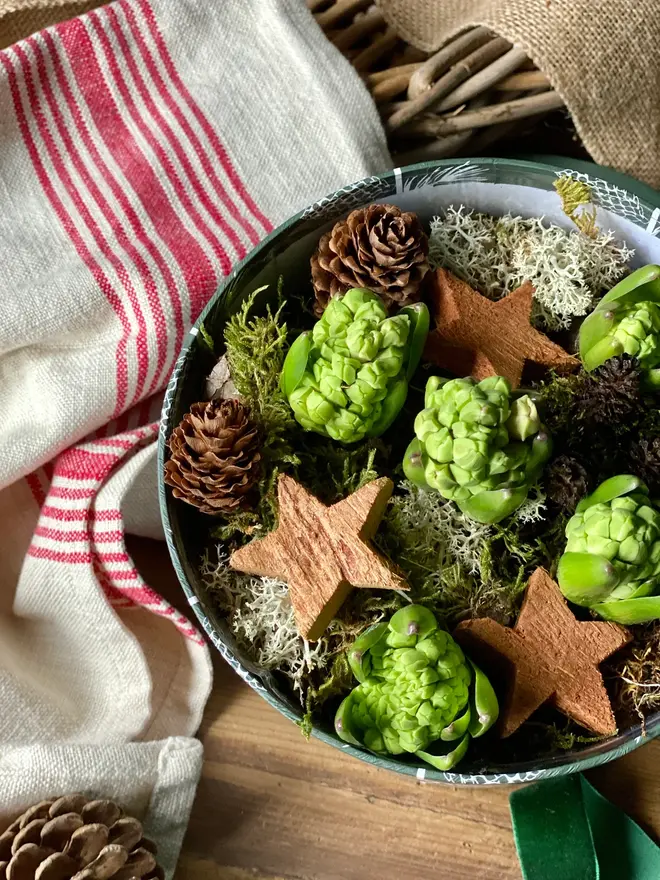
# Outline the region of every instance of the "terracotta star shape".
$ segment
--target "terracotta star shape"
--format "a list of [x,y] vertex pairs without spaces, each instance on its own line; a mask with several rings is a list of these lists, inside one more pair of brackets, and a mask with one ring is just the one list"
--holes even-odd
[[478,381],[494,374],[506,377],[514,388],[519,386],[526,361],[563,372],[577,368],[579,361],[530,325],[534,287],[529,281],[497,302],[493,302],[444,269],[437,269],[432,282],[430,300],[436,328],[428,336],[424,352],[425,359],[459,376],[470,375]]
[[503,657],[514,670],[501,718],[501,735],[509,736],[538,708],[548,700],[560,711],[595,733],[607,735],[616,733],[616,722],[598,665],[630,640],[631,634],[619,625],[606,622],[578,621],[571,612],[557,584],[543,568],[537,568],[530,579],[520,614],[514,628],[507,628],[489,618],[462,621],[453,634],[463,647],[493,664]]
[[287,581],[299,633],[308,640],[318,640],[353,588],[408,589],[403,575],[370,545],[384,513],[394,485],[388,478],[378,478],[333,506],[326,506],[288,475],[280,475],[278,483],[279,523],[275,531],[244,546],[231,555],[230,566],[246,573],[277,578]]

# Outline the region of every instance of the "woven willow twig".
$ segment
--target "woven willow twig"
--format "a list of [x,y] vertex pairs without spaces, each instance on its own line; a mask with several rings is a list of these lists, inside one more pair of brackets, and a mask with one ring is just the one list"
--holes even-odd
[[486,92],[505,76],[516,70],[527,59],[526,52],[514,46],[492,63],[470,77],[442,100],[434,109],[438,114],[454,108],[477,96]]
[[526,71],[509,76],[494,85],[494,88],[499,91],[505,91],[530,90],[540,88],[550,88],[550,83],[546,76],[540,71],[536,70],[534,71]]
[[367,83],[370,87],[371,93],[376,103],[382,103],[391,99],[402,93],[407,89],[411,73],[420,66],[418,64],[409,64],[390,69],[382,73],[394,74],[375,81],[374,78],[380,76],[380,73],[372,74],[367,77]]
[[368,72],[373,66],[375,62],[392,52],[400,41],[399,37],[393,29],[389,28],[384,33],[377,36],[369,46],[352,58],[352,63],[358,72]]
[[408,101],[404,107],[392,114],[386,122],[386,129],[391,133],[427,110],[432,109],[441,99],[450,94],[470,77],[481,70],[512,47],[509,42],[501,38],[497,37],[480,46],[465,57],[456,60],[442,76],[425,92]]
[[429,57],[405,43],[386,23],[379,9],[368,0],[307,0],[308,5],[331,41],[345,54],[362,75],[378,106],[393,150],[405,150],[398,158],[415,156],[429,158],[471,153],[483,149],[502,137],[509,137],[556,109],[563,107],[563,102],[542,72],[534,68],[523,50],[480,26],[471,28],[448,42],[443,48]]
[[427,116],[412,123],[407,130],[407,134],[442,137],[459,132],[523,118],[561,108],[564,104],[561,98],[555,91],[548,91],[540,94],[498,104],[494,104],[476,111],[467,111],[453,117],[437,117]]
[[476,27],[457,37],[437,52],[429,57],[416,74],[411,79],[408,93],[408,97],[413,100],[432,88],[435,81],[453,65],[488,42],[492,38],[492,34],[485,27]]
[[[323,11],[319,12],[316,17],[319,24],[324,30],[331,28],[337,24],[340,20],[349,16],[353,16],[371,6],[371,0],[338,0]],[[313,10],[322,6],[324,4],[312,1],[312,6]]]
[[332,37],[332,41],[336,47],[342,51],[350,50],[354,46],[367,38],[370,38],[374,33],[382,31],[385,26],[385,20],[377,7],[371,6],[363,15],[359,16],[347,27],[339,31]]

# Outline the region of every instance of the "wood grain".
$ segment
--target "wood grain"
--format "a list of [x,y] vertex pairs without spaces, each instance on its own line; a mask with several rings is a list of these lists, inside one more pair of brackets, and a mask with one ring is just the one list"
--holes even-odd
[[278,479],[279,522],[276,530],[234,551],[229,564],[237,570],[251,574],[274,577],[287,582],[298,631],[310,641],[319,640],[353,588],[408,589],[402,573],[376,551],[370,543],[382,518],[393,489],[393,482],[387,477],[374,480],[335,504],[327,507],[291,477],[283,474]]
[[429,283],[430,289],[429,295],[435,328],[428,336],[424,351],[425,359],[457,375],[470,375],[478,381],[497,374],[506,377],[514,388],[519,386],[526,361],[562,372],[577,367],[578,361],[530,324],[534,287],[527,281],[518,289],[496,302],[492,302],[445,269],[437,269]]
[[599,734],[610,735],[616,733],[617,727],[610,701],[598,665],[631,640],[632,636],[626,629],[614,623],[576,620],[557,584],[544,568],[537,568],[531,576],[515,627],[509,628],[490,618],[467,620],[460,623],[453,634],[456,639],[480,663],[487,668],[498,663],[498,658],[506,659],[512,668],[509,675],[508,693],[500,714],[500,730],[503,737],[509,736],[537,709],[550,698],[557,709],[587,728]]
[[[178,880],[373,880],[417,880],[424,877],[445,880],[521,880],[507,809],[510,787],[466,787],[425,784],[371,767],[317,741],[305,742],[297,728],[253,692],[227,666],[218,661],[214,689],[200,733],[205,745],[205,766],[177,874]],[[619,761],[587,774],[597,788],[644,826],[657,839],[660,835],[660,741],[656,741]]]
[[[509,786],[476,787],[424,784],[365,764],[315,740],[305,742],[298,729],[247,686],[215,653],[215,683],[199,735],[205,746],[205,764],[176,876],[180,880],[429,880],[521,880],[508,812]],[[660,739],[615,762],[587,773],[589,779],[602,793],[660,841]],[[162,543],[129,537],[129,551],[142,572],[183,611],[189,612]]]

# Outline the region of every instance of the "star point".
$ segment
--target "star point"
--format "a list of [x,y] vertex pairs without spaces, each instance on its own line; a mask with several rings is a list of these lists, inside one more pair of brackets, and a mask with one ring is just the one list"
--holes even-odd
[[290,476],[280,475],[278,482],[279,520],[277,528],[263,538],[254,540],[232,554],[230,563],[233,568],[251,574],[281,578],[287,582],[298,629],[304,639],[315,640],[321,636],[353,588],[409,589],[402,574],[370,545],[384,513],[394,485],[388,478],[377,479],[333,505],[326,506]]

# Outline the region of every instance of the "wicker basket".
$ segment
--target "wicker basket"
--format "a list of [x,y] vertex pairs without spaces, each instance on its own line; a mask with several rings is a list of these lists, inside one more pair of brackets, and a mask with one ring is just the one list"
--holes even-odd
[[[522,50],[483,27],[475,27],[457,36],[439,51],[429,56],[406,43],[386,23],[380,11],[371,0],[307,0],[309,8],[328,37],[363,76],[380,110],[392,150],[400,164],[448,156],[485,154],[495,142],[517,140],[543,119],[564,109],[563,101],[542,72],[537,69]],[[560,123],[569,144],[575,138],[568,114],[563,112]],[[581,150],[564,146],[560,151],[579,154]]]

